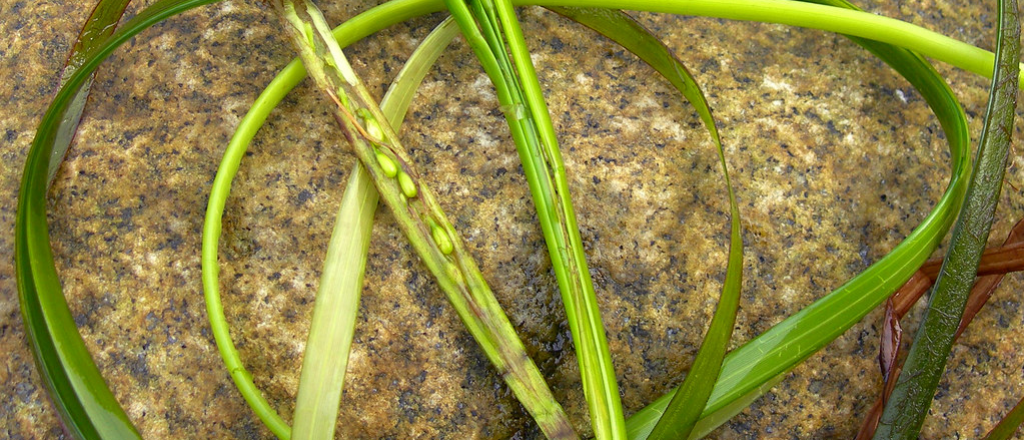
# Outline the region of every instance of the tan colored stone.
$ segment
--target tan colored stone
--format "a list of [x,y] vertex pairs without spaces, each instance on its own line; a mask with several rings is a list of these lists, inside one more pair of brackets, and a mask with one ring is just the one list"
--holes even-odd
[[[59,272],[83,337],[119,400],[146,438],[269,438],[229,381],[208,329],[200,282],[200,232],[209,187],[228,137],[256,95],[293,55],[265,10],[243,2],[226,2],[189,13],[139,35],[102,67],[78,138],[51,194],[51,228]],[[940,195],[949,176],[943,135],[920,97],[891,70],[842,37],[781,26],[642,14],[641,19],[666,39],[702,84],[720,124],[746,227],[746,272],[735,342],[747,341],[839,285],[888,251],[920,221]],[[627,410],[632,413],[677,383],[690,362],[712,312],[724,272],[728,231],[723,186],[714,151],[696,115],[665,82],[629,53],[552,14],[530,7],[521,14],[557,128]],[[333,217],[352,161],[319,97],[306,85],[286,100],[250,148],[227,206],[221,256],[225,306],[242,357],[272,404],[290,421],[313,296]],[[467,47],[459,41],[427,78],[401,133],[424,177],[439,197],[579,429],[588,429],[569,333],[526,185],[488,81]],[[338,426],[344,438],[485,438],[538,435],[474,344],[385,211],[375,227],[362,310]],[[791,373],[780,385],[710,437],[714,438],[851,438],[879,385],[876,360],[880,313],[876,312]],[[0,0],[0,65],[6,79],[0,83],[2,153],[0,230],[12,231],[20,171],[36,125],[54,91],[58,70],[87,12],[79,3]],[[923,438],[977,438],[1024,394],[1021,275],[1008,278],[956,347]],[[6,353],[0,379],[10,391],[0,402],[0,437],[51,438],[60,430],[25,342],[11,264],[0,265],[0,352]],[[871,5],[874,12],[907,20],[984,47],[991,47],[994,4],[930,0]],[[358,45],[347,53],[376,93],[396,74],[406,56],[441,17],[437,15],[410,21]],[[965,106],[976,138],[987,93],[986,81],[939,64]],[[993,237],[1001,237],[1024,208],[1021,154],[1014,153]],[[368,4],[325,5],[335,23],[366,8]],[[0,261],[13,262],[13,237],[1,234]]]

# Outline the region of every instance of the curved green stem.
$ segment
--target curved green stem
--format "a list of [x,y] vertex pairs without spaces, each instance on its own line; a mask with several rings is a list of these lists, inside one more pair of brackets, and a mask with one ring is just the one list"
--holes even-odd
[[[835,292],[786,321],[774,333],[766,334],[748,343],[727,357],[722,375],[730,380],[717,385],[698,426],[698,432],[719,424],[724,413],[735,413],[742,409],[736,402],[748,401],[766,390],[787,368],[775,368],[757,375],[746,376],[756,366],[763,367],[772,362],[756,362],[758,350],[771,350],[778,355],[780,347],[797,348],[795,354],[786,350],[786,365],[793,365],[816,351],[800,344],[801,339],[819,333],[821,326],[807,326],[805,317],[820,318],[831,312],[841,313],[842,329],[847,328],[871,310],[888,289],[898,286],[912,270],[916,260],[925,258],[948,228],[963,192],[964,147],[954,146],[954,180],[929,217],[888,256],[878,262],[864,274],[851,280]],[[378,6],[342,26],[356,33],[371,33],[384,26],[377,20],[399,21],[420,14],[443,9],[442,0],[401,0]],[[801,23],[828,30],[840,26],[844,15],[838,8],[798,3],[787,5],[789,9],[797,11],[817,11],[817,15]],[[627,428],[632,436],[649,431],[671,398],[671,392],[627,420]],[[302,80],[304,73],[300,64],[293,62],[278,76],[264,95],[277,100]],[[962,67],[969,61],[963,54],[985,53],[981,49],[961,49],[939,53],[937,58]],[[898,41],[918,47],[934,39],[945,39],[940,35],[915,27],[917,38]],[[705,7],[723,5],[712,16],[728,15],[730,3],[698,0]],[[683,2],[671,0],[658,9],[672,8],[675,12],[689,12]],[[954,101],[933,106],[936,110],[952,114],[960,107]],[[745,18],[772,21],[772,9],[761,8],[761,15]],[[770,6],[781,4],[776,0],[760,0],[752,3]],[[947,136],[958,139],[960,131],[947,127]],[[895,20],[883,21],[877,24],[882,27],[892,25]],[[835,337],[837,333],[819,338],[825,343]],[[954,41],[948,47],[967,46]],[[571,6],[582,1],[562,1]],[[871,34],[863,29],[858,33]]]
[[[628,0],[539,0],[528,4],[540,4],[548,6],[582,6],[614,9],[618,8],[685,15],[695,15],[743,21],[754,21],[781,24],[821,30],[892,44],[951,64],[974,73],[991,78],[993,73],[994,55],[987,51],[906,22],[857,10],[786,0]],[[1019,87],[1024,88],[1024,77],[1018,77]]]

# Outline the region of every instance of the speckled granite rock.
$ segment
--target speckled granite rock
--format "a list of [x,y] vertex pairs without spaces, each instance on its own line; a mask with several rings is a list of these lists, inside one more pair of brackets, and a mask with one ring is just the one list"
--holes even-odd
[[[52,192],[51,228],[59,272],[81,333],[115,394],[146,438],[269,438],[270,434],[249,411],[226,375],[208,329],[199,278],[200,229],[209,187],[228,136],[258,92],[293,55],[264,9],[242,2],[230,1],[185,14],[138,36],[102,67],[78,138]],[[743,301],[734,340],[742,344],[839,285],[895,246],[932,207],[948,177],[944,137],[920,97],[893,72],[840,36],[779,26],[641,14],[641,19],[667,40],[702,83],[720,122],[745,222],[746,266]],[[626,406],[631,413],[675,385],[690,363],[715,302],[725,266],[726,208],[716,158],[696,115],[649,68],[617,47],[547,12],[532,7],[521,14],[558,129]],[[351,159],[318,98],[307,85],[288,98],[253,144],[229,200],[222,249],[226,310],[243,358],[271,402],[290,420],[313,296],[323,253]],[[521,171],[486,78],[465,45],[457,42],[427,79],[402,132],[428,183],[432,184],[575,423],[584,432],[588,423],[566,323]],[[339,422],[339,435],[349,438],[532,438],[537,434],[460,324],[385,212],[377,217],[358,332]],[[805,363],[711,438],[850,438],[880,384],[875,363],[880,315],[877,311]],[[0,230],[12,231],[20,170],[35,127],[55,88],[56,73],[87,11],[77,2],[0,0],[0,64],[1,134]],[[1021,275],[1009,278],[956,346],[923,438],[978,438],[1024,393]],[[0,234],[0,352],[7,353],[0,371],[0,438],[56,438],[61,432],[25,342],[12,270],[13,237]],[[991,6],[929,0],[865,5],[875,12],[912,21],[982,47],[992,47]],[[439,16],[411,21],[357,45],[349,53],[374,90],[381,91]],[[1016,148],[993,237],[1000,239],[1024,207],[1022,157]],[[986,97],[986,81],[939,65],[966,108],[976,138]],[[368,3],[322,4],[335,23],[366,8]],[[921,308],[906,326],[911,335]]]

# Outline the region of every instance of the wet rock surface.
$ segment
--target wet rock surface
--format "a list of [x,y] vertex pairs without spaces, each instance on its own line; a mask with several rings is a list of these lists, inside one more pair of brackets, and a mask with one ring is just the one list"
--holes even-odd
[[[230,382],[208,328],[200,278],[200,233],[210,185],[228,138],[258,93],[293,55],[268,11],[249,3],[229,1],[186,13],[137,36],[102,66],[77,139],[51,193],[50,228],[56,262],[75,321],[107,382],[145,438],[270,438]],[[743,217],[746,249],[743,296],[733,341],[741,345],[851,278],[896,246],[935,205],[949,176],[945,136],[921,97],[898,75],[848,40],[825,32],[713,19],[638,14],[641,21],[665,39],[701,83],[719,122]],[[525,8],[520,13],[556,126],[626,408],[634,412],[682,381],[709,320],[724,276],[728,239],[725,192],[716,154],[696,114],[669,85],[635,57],[587,30],[538,8]],[[256,383],[287,421],[291,417],[315,290],[334,215],[353,161],[322,100],[307,83],[288,96],[249,148],[228,202],[221,245],[222,292],[233,337]],[[581,433],[590,430],[567,323],[524,178],[489,82],[466,45],[458,39],[425,80],[401,132],[407,147],[474,255],[521,336]],[[363,301],[337,430],[345,438],[532,438],[539,435],[466,331],[383,207],[377,215]],[[709,437],[713,438],[850,438],[881,385],[876,362],[881,315],[877,310],[786,376],[779,385]],[[8,80],[0,81],[2,154],[0,229],[13,231],[20,172],[33,132],[56,87],[57,73],[88,10],[75,2],[0,1],[0,64]],[[1024,393],[1021,275],[1008,278],[954,349],[922,438],[981,437]],[[0,322],[1,382],[9,385],[0,404],[0,437],[55,438],[61,431],[24,337],[13,267],[13,233],[0,235]],[[910,21],[981,47],[992,48],[994,5],[926,1],[862,5],[874,12]],[[434,15],[410,21],[363,41],[346,52],[373,91],[381,95],[408,55],[442,16]],[[969,115],[973,140],[978,136],[987,93],[986,80],[938,64]],[[1024,210],[1022,158],[1015,147],[992,237],[996,243]],[[321,4],[335,24],[369,7],[370,3]],[[903,327],[911,336],[924,308],[918,306]]]

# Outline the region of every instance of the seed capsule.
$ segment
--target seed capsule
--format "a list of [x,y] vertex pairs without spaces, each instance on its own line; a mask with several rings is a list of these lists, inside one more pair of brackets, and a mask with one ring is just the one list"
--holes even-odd
[[398,167],[393,160],[383,153],[378,151],[376,154],[376,158],[384,174],[389,178],[393,178],[397,175],[398,171]]
[[386,137],[380,125],[370,111],[364,108],[359,108],[357,111],[357,115],[361,118],[364,124],[366,131],[374,140],[384,142],[386,141]]
[[411,177],[407,174],[403,172],[398,172],[397,177],[398,182],[401,190],[404,195],[409,198],[413,198],[417,196],[418,192],[417,188]]
[[432,229],[431,233],[433,239],[443,254],[448,255],[452,253],[454,249],[453,244],[447,232],[441,227],[436,226],[431,228]]
[[366,120],[366,128],[369,135],[376,140],[384,142],[387,140],[380,126],[372,116]]

